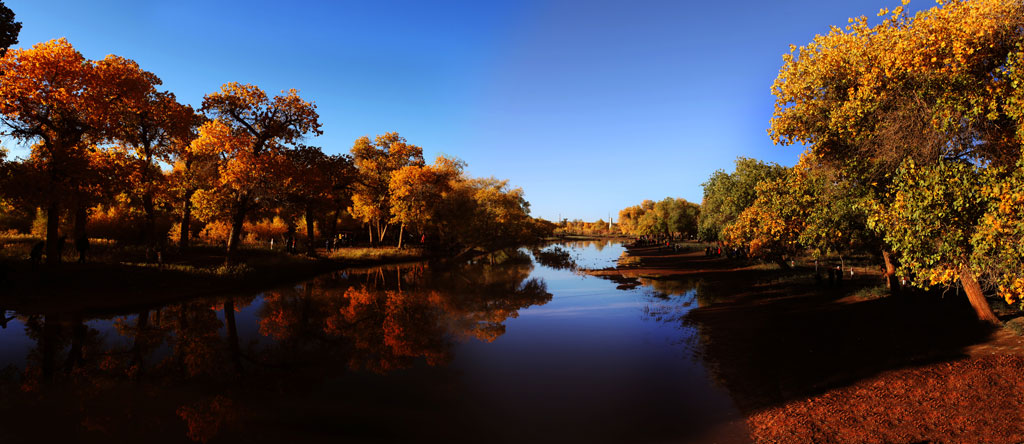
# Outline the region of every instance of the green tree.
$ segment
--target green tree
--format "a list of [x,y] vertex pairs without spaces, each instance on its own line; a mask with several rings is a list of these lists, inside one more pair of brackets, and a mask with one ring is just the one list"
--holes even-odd
[[[777,144],[801,143],[809,147],[812,157],[838,170],[854,194],[874,200],[869,206],[886,213],[891,181],[904,158],[911,158],[919,165],[933,164],[941,159],[972,161],[979,165],[1012,166],[1018,155],[1019,138],[1015,140],[1022,117],[1018,88],[1012,79],[1020,77],[1018,65],[1024,22],[1024,4],[1003,0],[955,0],[940,2],[939,6],[910,17],[900,7],[878,13],[886,18],[876,26],[869,26],[866,17],[853,18],[845,29],[833,27],[827,35],[817,35],[811,43],[801,47],[792,46],[771,89],[777,99],[769,133]],[[891,246],[883,246],[882,253],[891,277],[895,268]]]
[[681,198],[673,198],[668,197],[656,203],[654,209],[654,213],[659,220],[658,226],[661,227],[661,232],[667,235],[678,235],[684,237],[691,237],[695,235],[697,231],[697,222],[699,214],[699,205],[687,201]]
[[863,194],[864,188],[856,186],[829,167],[809,162],[805,155],[792,172],[791,186],[805,197],[803,201],[807,206],[804,230],[799,235],[798,241],[804,247],[810,249],[819,256],[835,253],[842,259],[844,255],[857,250],[878,251],[882,239],[876,231],[867,228],[868,207],[872,201],[871,197]]
[[752,204],[756,197],[756,187],[759,182],[780,178],[785,174],[786,168],[774,163],[766,163],[752,158],[738,157],[735,163],[736,167],[734,173],[727,173],[721,170],[715,171],[703,185],[704,193],[698,220],[698,236],[705,241],[715,242],[724,240],[722,233],[724,229],[737,220],[741,212]]
[[941,161],[933,165],[919,166],[909,158],[898,171],[892,186],[891,203],[886,211],[875,212],[868,222],[879,226],[885,234],[886,242],[903,252],[899,273],[916,285],[927,288],[931,285],[947,285],[959,281],[979,319],[998,324],[998,318],[992,313],[978,280],[978,269],[972,266],[974,230],[988,207],[988,199],[982,188],[987,175],[978,167],[965,162]]
[[1009,304],[1018,304],[1024,302],[1024,160],[1023,158],[1009,174],[999,170],[990,171],[982,189],[983,196],[989,203],[986,211],[977,224],[976,230],[970,242],[973,248],[971,259],[972,268],[976,270],[996,287],[998,294]]
[[736,219],[723,230],[722,238],[727,244],[749,246],[751,256],[760,257],[777,263],[784,268],[789,268],[786,260],[797,254],[802,250],[797,241],[800,234],[805,229],[808,207],[808,195],[792,185],[793,174],[788,174],[783,177],[761,181],[755,188],[756,197],[753,203],[742,211]]

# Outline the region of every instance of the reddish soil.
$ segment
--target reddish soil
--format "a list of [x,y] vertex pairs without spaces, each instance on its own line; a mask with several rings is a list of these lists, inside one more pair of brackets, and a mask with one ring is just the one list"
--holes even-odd
[[729,391],[738,408],[746,415],[752,441],[770,443],[807,442],[896,443],[943,442],[1024,443],[1024,339],[1009,330],[977,322],[963,295],[915,293],[865,300],[857,292],[883,283],[875,267],[856,268],[855,276],[837,284],[815,281],[813,269],[779,270],[728,259],[705,257],[703,252],[677,253],[648,248],[630,250],[630,266],[591,272],[629,286],[638,285],[640,277],[657,281],[685,280],[697,282],[700,307],[690,312],[684,321],[695,326],[701,333],[701,356],[717,383]]

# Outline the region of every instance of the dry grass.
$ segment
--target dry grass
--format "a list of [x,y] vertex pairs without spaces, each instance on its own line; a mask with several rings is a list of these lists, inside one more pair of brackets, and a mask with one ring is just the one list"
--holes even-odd
[[1018,317],[1008,321],[1004,323],[1004,327],[1011,331],[1015,334],[1019,336],[1024,336],[1024,317]]
[[424,257],[424,251],[420,248],[407,248],[399,249],[396,247],[382,247],[376,248],[353,247],[349,248],[342,248],[327,252],[324,255],[327,259],[345,261],[359,262],[366,261],[388,261],[415,260]]
[[853,294],[853,298],[860,301],[872,300],[887,297],[892,293],[889,290],[886,285],[877,285],[879,286],[868,287],[864,287]]
[[15,260],[28,260],[32,246],[40,240],[40,239],[31,235],[21,234],[4,233],[0,235],[0,258]]

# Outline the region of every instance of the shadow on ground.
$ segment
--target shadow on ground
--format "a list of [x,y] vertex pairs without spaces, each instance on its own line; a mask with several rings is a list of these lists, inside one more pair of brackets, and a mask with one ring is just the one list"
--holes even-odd
[[[753,302],[712,304],[690,312],[684,321],[696,327],[701,334],[702,356],[720,384],[731,392],[739,408],[747,414],[851,384],[884,371],[962,358],[967,347],[987,340],[996,329],[977,321],[965,298],[954,295],[913,295],[843,303],[835,300],[854,291],[858,283],[854,282],[842,289],[804,284],[784,286],[776,285],[768,292],[787,295]],[[737,276],[733,283],[743,281],[742,276]]]

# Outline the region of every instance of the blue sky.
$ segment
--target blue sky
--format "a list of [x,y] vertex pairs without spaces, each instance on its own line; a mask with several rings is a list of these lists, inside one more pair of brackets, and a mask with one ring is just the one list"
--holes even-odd
[[[737,155],[792,165],[802,148],[774,146],[765,132],[774,107],[770,88],[790,44],[803,44],[854,15],[874,16],[880,8],[898,6],[898,1],[860,0],[841,1],[783,0],[728,2],[634,1],[257,1],[186,0],[158,2],[125,0],[59,1],[5,0],[23,24],[19,47],[64,36],[88,58],[98,59],[112,53],[138,61],[143,68],[157,74],[180,101],[198,106],[204,95],[231,81],[256,84],[271,93],[294,87],[317,104],[325,135],[305,141],[330,153],[348,152],[357,137],[396,131],[424,149],[428,161],[441,152],[467,161],[471,175],[503,178],[524,189],[536,217],[597,219],[644,200],[674,196],[700,203],[702,182],[716,169],[730,170]],[[919,0],[910,5],[911,11],[935,5]]]

